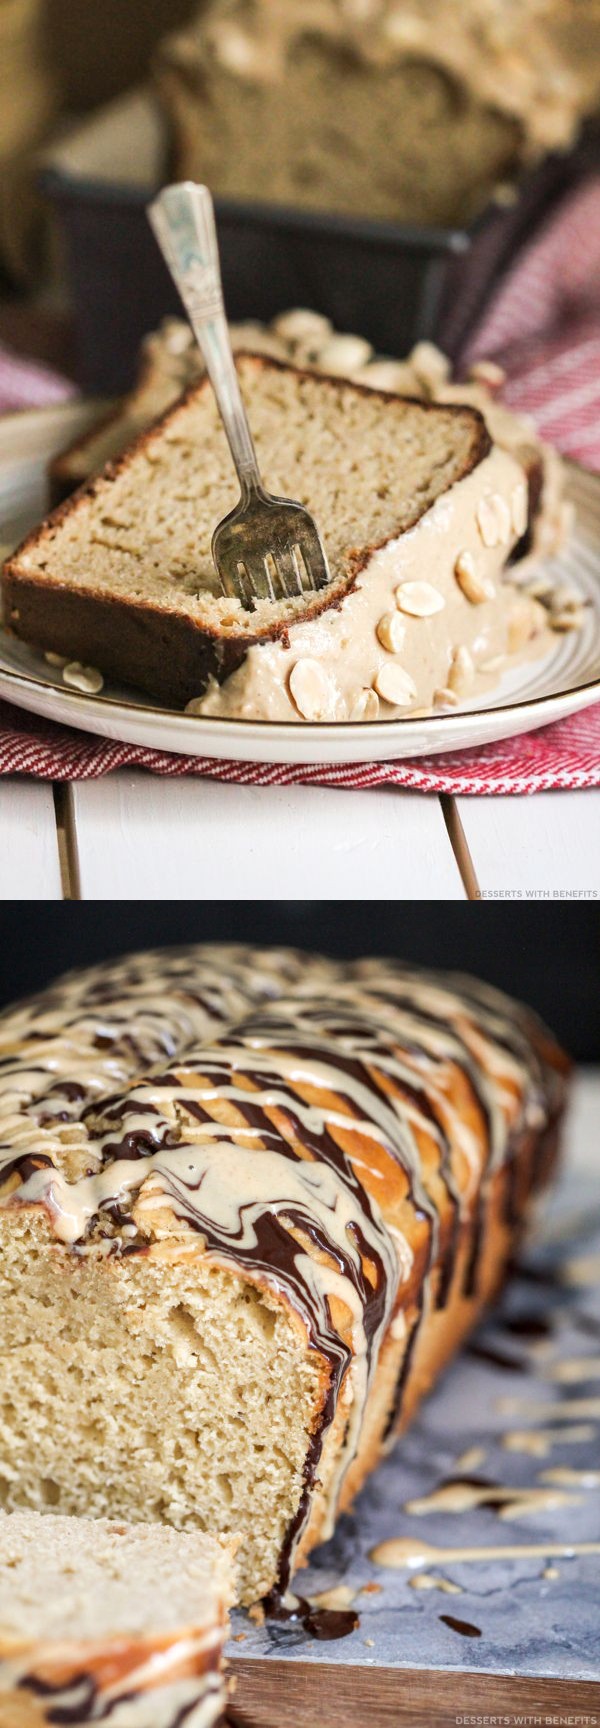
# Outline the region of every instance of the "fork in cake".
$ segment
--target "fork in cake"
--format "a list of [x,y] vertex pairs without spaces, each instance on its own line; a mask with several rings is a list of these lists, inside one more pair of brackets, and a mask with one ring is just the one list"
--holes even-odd
[[331,580],[326,554],[315,520],[302,504],[270,495],[262,483],[253,441],[240,389],[225,315],[213,203],[207,187],[188,182],[166,187],[147,209],[151,225],[179,292],[205,360],[240,482],[241,494],[238,504],[215,528],[212,539],[212,556],[224,594],[237,597],[248,610],[257,599],[279,600],[319,590]]

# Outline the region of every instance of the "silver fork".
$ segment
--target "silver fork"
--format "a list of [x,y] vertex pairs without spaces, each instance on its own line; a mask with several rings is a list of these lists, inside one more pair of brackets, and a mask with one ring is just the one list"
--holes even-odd
[[212,197],[207,188],[188,181],[165,188],[148,208],[149,220],[179,292],[205,360],[240,483],[241,495],[237,506],[217,525],[212,538],[212,555],[224,594],[238,597],[248,610],[256,599],[278,600],[318,591],[331,580],[326,555],[316,524],[310,514],[301,504],[269,495],[262,484],[252,437],[240,391],[224,308],[220,267]]

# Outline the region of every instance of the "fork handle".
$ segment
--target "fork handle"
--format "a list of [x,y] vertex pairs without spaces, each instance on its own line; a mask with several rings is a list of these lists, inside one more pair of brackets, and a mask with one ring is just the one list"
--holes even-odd
[[156,238],[178,290],[194,333],[203,354],[239,479],[243,497],[262,487],[253,440],[239,386],[225,313],[213,201],[207,186],[184,181],[165,187],[148,207],[148,216]]

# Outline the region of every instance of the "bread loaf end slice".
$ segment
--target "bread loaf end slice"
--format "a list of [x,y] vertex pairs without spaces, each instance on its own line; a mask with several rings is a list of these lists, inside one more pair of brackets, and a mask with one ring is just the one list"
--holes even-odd
[[223,1720],[226,1688],[220,1660],[233,1596],[233,1542],[221,1542],[202,1533],[180,1533],[168,1528],[18,1511],[0,1515],[0,1720],[3,1728],[38,1728],[57,1721],[77,1723],[108,1718],[115,1728],[145,1721],[159,1728],[175,1728],[183,1721],[209,1728]]

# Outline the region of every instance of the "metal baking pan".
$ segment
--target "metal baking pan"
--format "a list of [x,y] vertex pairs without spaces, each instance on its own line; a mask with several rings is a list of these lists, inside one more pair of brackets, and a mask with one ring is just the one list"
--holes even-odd
[[[499,279],[550,208],[600,157],[600,141],[590,136],[573,151],[550,156],[501,199],[493,199],[469,227],[448,229],[386,223],[223,199],[216,206],[228,316],[235,320],[254,318],[269,320],[280,310],[302,304],[328,315],[339,329],[364,334],[380,353],[400,356],[422,337],[437,341],[456,361]],[[105,110],[59,147],[41,168],[41,183],[59,221],[75,318],[79,383],[94,394],[118,394],[131,385],[140,338],[167,313],[182,310],[145,217],[145,205],[165,176],[166,149],[160,119],[145,93],[136,93]]]

